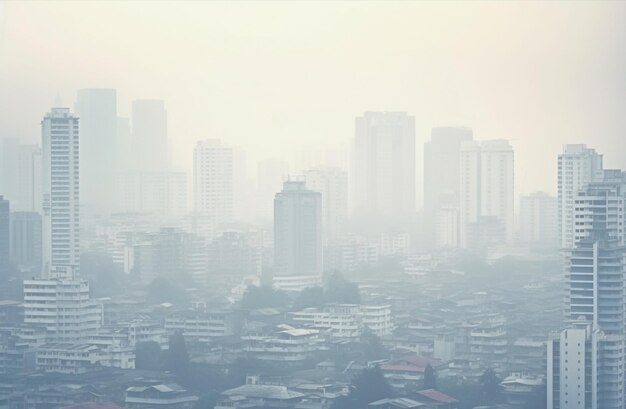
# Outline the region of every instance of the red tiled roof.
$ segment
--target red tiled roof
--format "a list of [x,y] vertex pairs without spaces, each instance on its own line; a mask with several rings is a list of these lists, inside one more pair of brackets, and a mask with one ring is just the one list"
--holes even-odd
[[434,389],[426,389],[428,390],[418,391],[417,394],[438,402],[447,403],[453,403],[458,402],[456,399],[445,394]]

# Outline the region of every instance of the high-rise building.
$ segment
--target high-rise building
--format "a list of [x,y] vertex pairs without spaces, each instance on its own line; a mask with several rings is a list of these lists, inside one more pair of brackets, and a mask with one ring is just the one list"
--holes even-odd
[[225,145],[218,139],[198,141],[194,150],[194,212],[207,215],[213,219],[215,227],[221,225],[232,222],[234,217],[234,210],[235,190],[234,186],[235,168],[233,148]]
[[572,235],[574,245],[566,262],[567,294],[565,308],[566,321],[573,329],[562,332],[559,338],[548,343],[548,407],[553,409],[568,408],[601,408],[616,409],[624,407],[626,343],[625,339],[626,305],[626,265],[623,226],[626,178],[621,170],[604,171],[604,178],[589,183],[578,191],[572,204],[574,225]]
[[43,264],[42,268],[44,277],[73,278],[78,276],[80,262],[79,171],[79,120],[70,112],[69,108],[53,108],[42,120],[42,184],[43,200],[42,204],[43,212]]
[[11,212],[10,257],[11,263],[21,270],[28,271],[39,272],[42,264],[42,219],[40,214],[36,212]]
[[558,158],[558,212],[559,230],[561,247],[568,249],[574,247],[574,200],[577,193],[581,189],[588,183],[602,177],[603,162],[602,155],[598,154],[594,149],[588,148],[582,144],[571,144],[563,146],[563,151]]
[[300,289],[310,286],[319,285],[323,268],[322,230],[322,198],[320,193],[307,189],[304,181],[290,181],[285,182],[282,191],[276,194],[274,202],[274,284],[280,288],[289,289]]
[[305,171],[304,174],[307,188],[313,191],[320,192],[322,200],[322,218],[323,240],[324,244],[326,245],[335,243],[344,229],[348,216],[348,176],[346,172],[336,168],[316,168]]
[[[452,221],[459,218],[452,214],[455,208],[458,214],[459,198],[460,154],[461,143],[473,140],[473,133],[471,128],[463,127],[436,127],[431,130],[431,140],[424,144],[424,217],[427,227],[427,233],[432,237],[433,231],[438,238],[438,245],[453,246],[458,246],[458,233],[450,230],[453,226]],[[456,241],[449,243],[456,237]]]
[[606,237],[615,240],[621,245],[626,245],[626,232],[623,221],[626,216],[626,172],[611,169],[602,171],[602,177],[597,177],[575,193],[573,203],[573,228],[572,233],[574,247],[581,240],[603,231]]
[[539,245],[558,246],[557,207],[557,198],[549,195],[544,192],[536,192],[520,197],[520,238],[522,242]]
[[46,337],[49,342],[67,342],[71,343],[84,342],[99,329],[102,323],[102,307],[90,298],[89,282],[81,280],[40,279],[40,280],[24,280],[24,323],[46,327]]
[[118,159],[117,124],[117,98],[115,89],[83,89],[78,91],[75,106],[75,113],[80,119],[80,145],[81,203],[90,209],[100,212],[111,212],[115,197],[116,179]]
[[491,243],[499,243],[512,240],[514,228],[514,155],[512,146],[505,140],[493,140],[489,141],[470,141],[461,143],[460,166],[460,232],[459,236],[461,248],[470,245],[487,245]]
[[0,194],[0,278],[6,275],[10,262],[10,204],[8,200],[5,200]]
[[134,100],[132,104],[132,154],[135,170],[144,171],[159,171],[168,170],[170,165],[167,126],[167,114],[163,100]]
[[352,207],[357,218],[366,218],[371,221],[375,220],[383,223],[408,220],[415,215],[416,207],[415,118],[404,112],[366,112],[363,116],[356,118],[352,163]]

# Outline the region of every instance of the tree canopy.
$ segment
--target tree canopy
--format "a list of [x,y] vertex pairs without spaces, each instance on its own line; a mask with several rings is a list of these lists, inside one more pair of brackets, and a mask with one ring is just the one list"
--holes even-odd
[[253,285],[248,287],[241,301],[241,306],[246,309],[272,308],[273,307],[282,307],[288,304],[289,299],[284,291],[276,290],[269,286],[255,286]]
[[379,367],[375,366],[364,369],[353,381],[349,395],[336,400],[331,407],[331,409],[361,409],[366,408],[369,403],[385,398],[393,396],[393,392]]
[[436,373],[433,367],[429,364],[428,364],[425,369],[424,373],[423,384],[423,389],[437,389],[437,380]]

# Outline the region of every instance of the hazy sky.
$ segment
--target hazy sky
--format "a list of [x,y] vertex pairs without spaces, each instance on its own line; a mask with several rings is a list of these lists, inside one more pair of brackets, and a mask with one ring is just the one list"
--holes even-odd
[[[280,155],[291,158],[292,151],[314,145],[329,146],[344,145],[353,134],[354,117],[366,110],[406,110],[416,116],[419,153],[432,125],[464,125],[473,127],[476,139],[503,138],[514,140],[518,191],[555,190],[556,156],[564,142],[586,142],[603,152],[607,166],[626,167],[626,3],[622,2],[337,2],[159,2],[12,1],[0,3],[0,136],[18,136],[32,141],[39,139],[39,122],[59,91],[66,106],[73,106],[76,88],[116,87],[120,114],[127,117],[132,98],[164,98],[168,110],[174,162],[189,169],[194,141],[206,138],[218,138],[245,147],[251,160]],[[421,158],[417,174],[421,185]]]

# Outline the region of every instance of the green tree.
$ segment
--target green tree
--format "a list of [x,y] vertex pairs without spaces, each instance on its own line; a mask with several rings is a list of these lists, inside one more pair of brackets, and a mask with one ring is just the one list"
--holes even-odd
[[425,369],[424,373],[423,384],[423,389],[437,389],[437,378],[436,373],[433,367],[429,364],[428,364]]
[[492,368],[488,368],[480,377],[479,380],[480,394],[482,403],[487,404],[492,404],[500,402],[501,396],[502,388],[500,384],[501,381],[498,377],[495,372]]
[[162,369],[162,353],[160,345],[152,340],[147,342],[141,342],[136,345],[135,350],[135,365],[137,369],[154,370],[158,370]]
[[189,366],[189,357],[184,337],[180,331],[178,331],[169,337],[169,347],[166,356],[165,366],[169,370],[176,372],[180,372],[186,370]]
[[361,409],[366,408],[369,403],[385,398],[392,397],[393,391],[378,366],[364,369],[353,381],[349,395],[335,401],[330,409]]
[[200,396],[199,399],[194,406],[194,409],[213,409],[217,402],[219,398],[219,393],[212,391],[207,393]]
[[360,339],[360,341],[363,351],[363,359],[367,361],[374,361],[382,359],[388,358],[388,351],[384,346],[381,340],[370,328],[366,327],[362,332]]
[[299,293],[294,302],[294,310],[301,310],[305,308],[316,307],[323,305],[324,301],[324,289],[321,287],[310,287],[306,288]]
[[360,304],[360,293],[357,284],[346,280],[340,272],[334,272],[330,277],[326,286],[324,296],[325,302],[332,303]]
[[269,286],[249,286],[244,295],[241,301],[241,306],[246,309],[270,308],[275,307],[282,307],[288,304],[288,296],[283,291],[275,290]]
[[90,287],[94,296],[101,297],[116,296],[124,292],[125,286],[125,275],[120,265],[114,262],[110,257],[105,254],[94,252],[87,252],[81,254],[80,260],[81,270],[90,281]]

